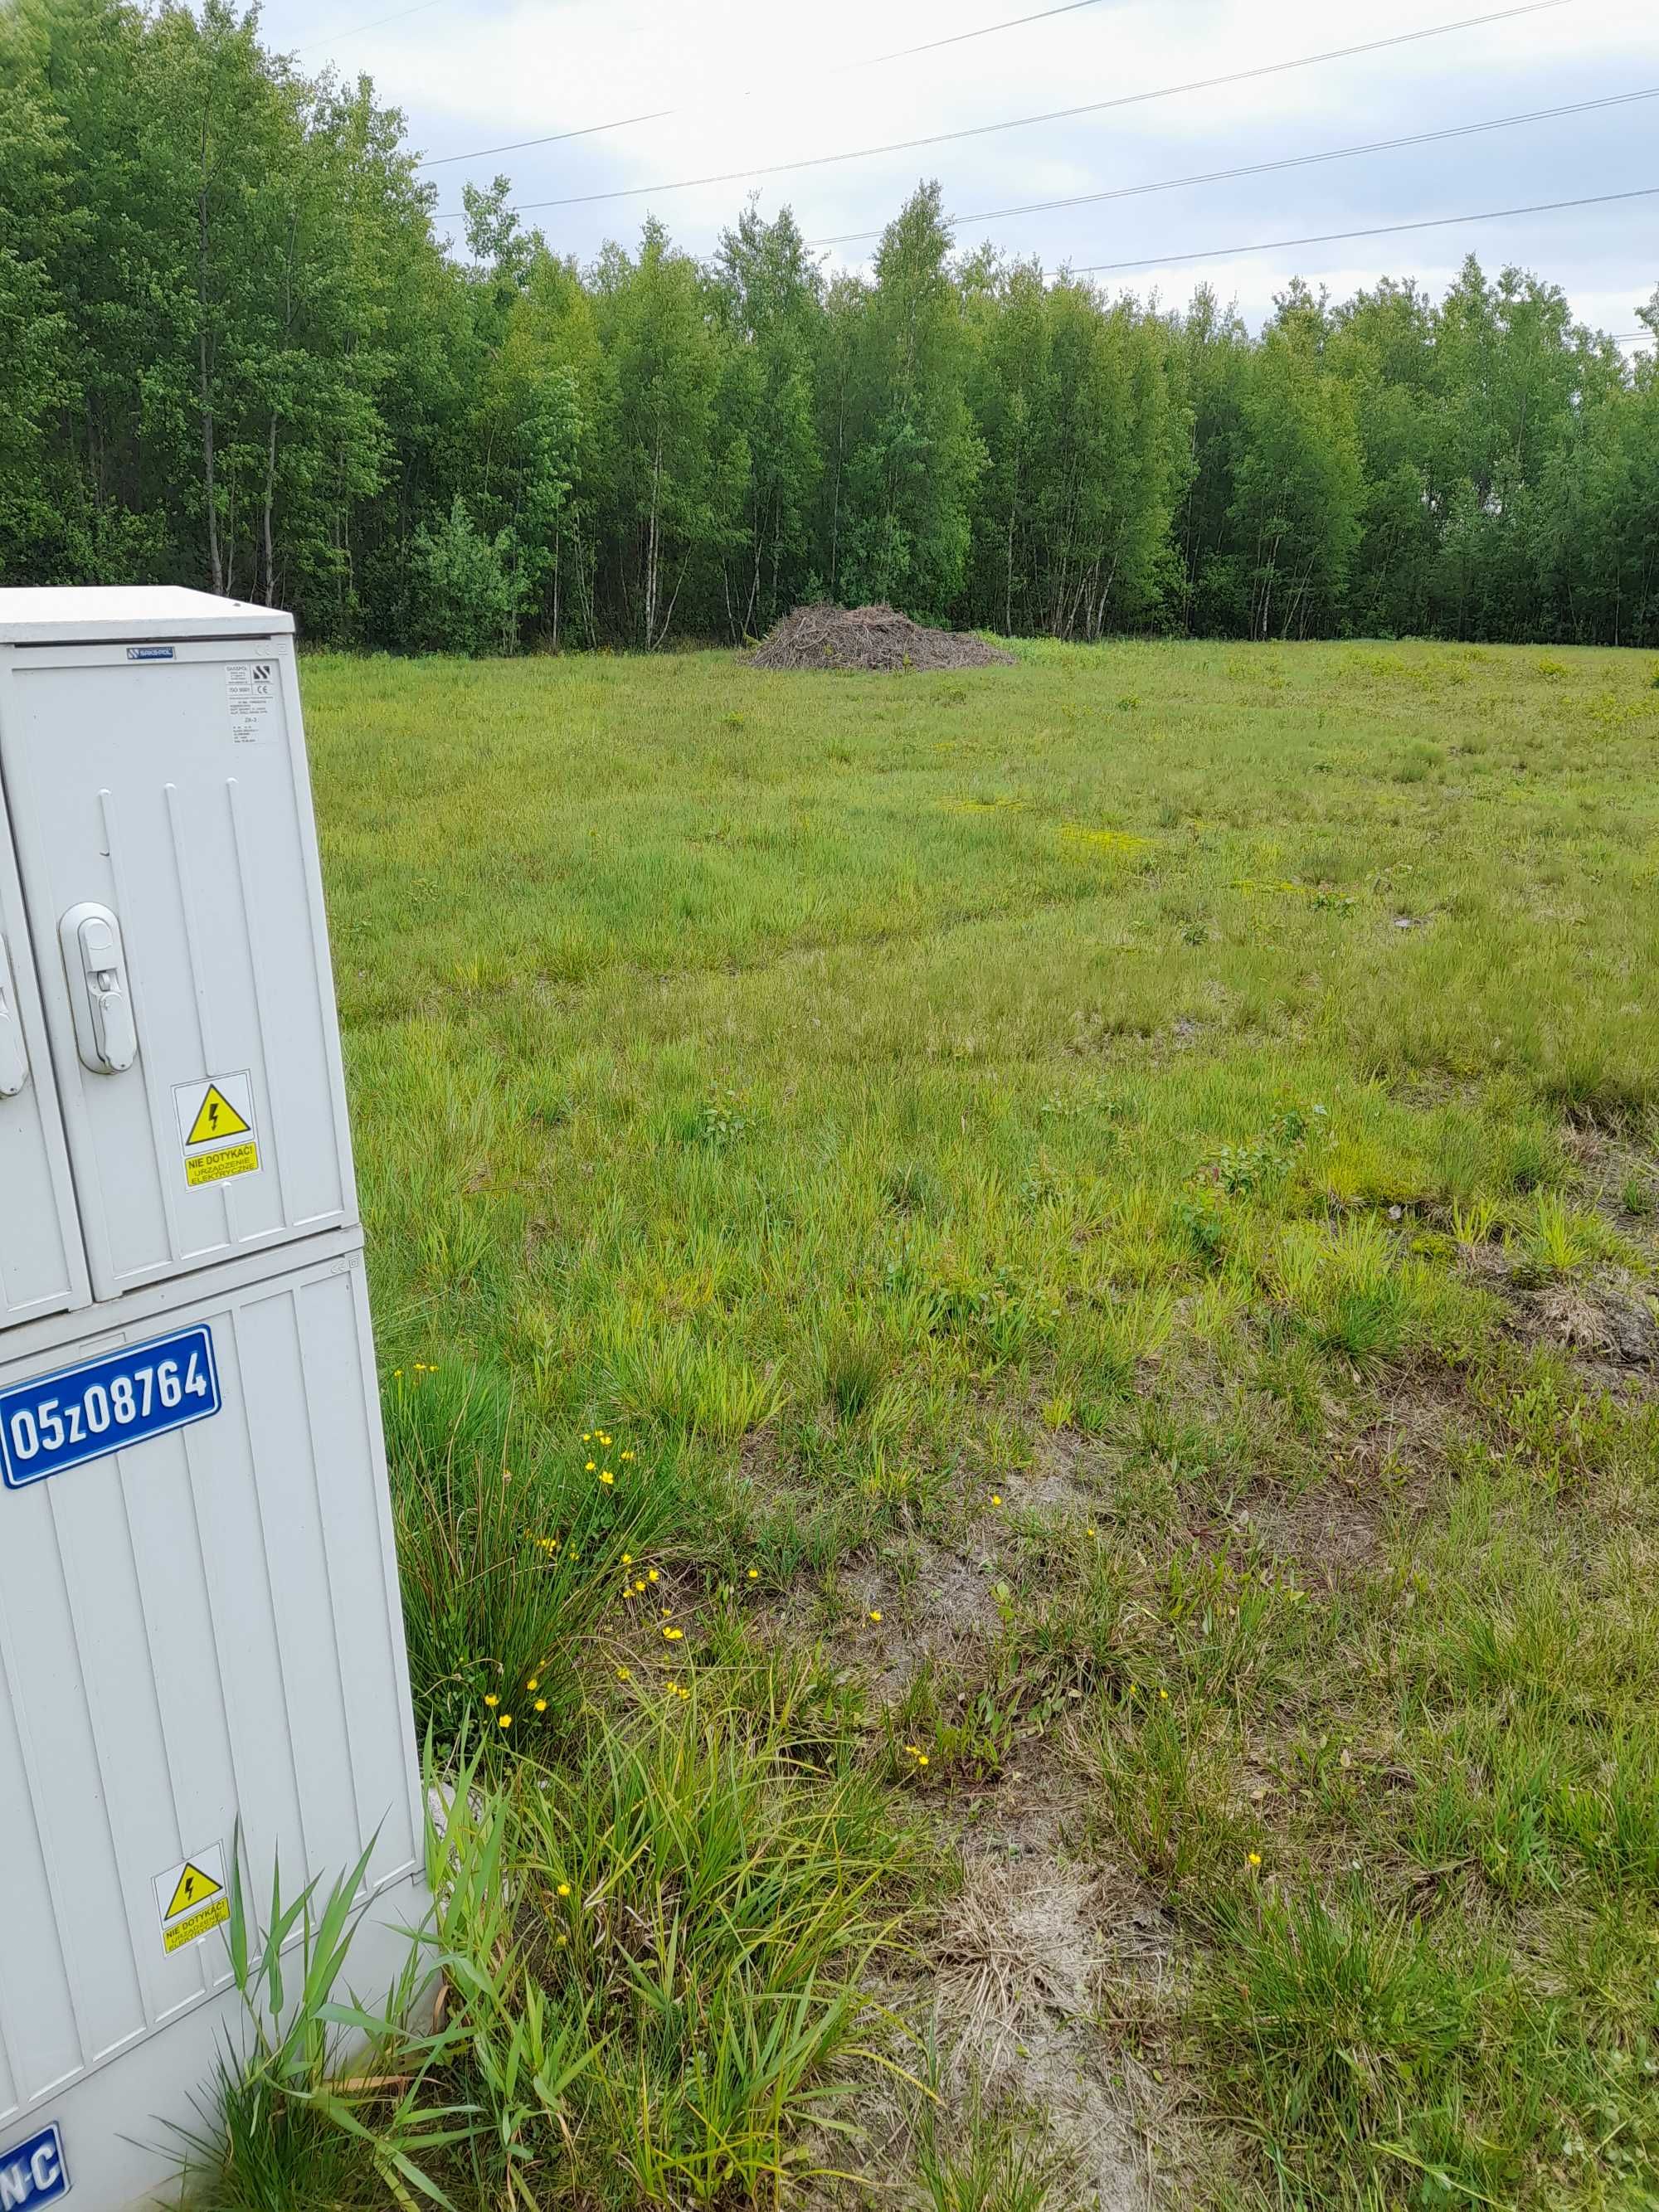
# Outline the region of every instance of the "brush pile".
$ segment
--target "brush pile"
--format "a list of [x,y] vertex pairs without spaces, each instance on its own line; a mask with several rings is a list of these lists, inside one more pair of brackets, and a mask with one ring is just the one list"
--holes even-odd
[[752,667],[772,671],[826,669],[895,672],[948,670],[996,665],[1015,665],[1015,656],[974,636],[921,626],[884,603],[848,611],[828,602],[799,606],[776,624],[751,658]]

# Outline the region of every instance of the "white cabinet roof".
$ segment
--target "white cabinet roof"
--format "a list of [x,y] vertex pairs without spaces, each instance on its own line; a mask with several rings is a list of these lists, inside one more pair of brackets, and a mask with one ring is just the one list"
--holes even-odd
[[175,586],[67,586],[60,587],[0,589],[0,644],[58,643],[179,639],[196,636],[287,635],[294,629],[293,617],[288,611]]

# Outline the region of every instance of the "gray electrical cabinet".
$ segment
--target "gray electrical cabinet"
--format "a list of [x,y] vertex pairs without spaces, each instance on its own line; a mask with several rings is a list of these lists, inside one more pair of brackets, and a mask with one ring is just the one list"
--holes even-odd
[[143,2204],[169,2178],[170,2124],[200,2126],[193,2102],[240,2023],[223,1933],[235,1851],[256,1899],[337,1879],[374,1844],[349,1978],[365,1997],[391,1986],[426,1911],[420,1795],[346,1106],[289,617],[179,589],[0,591],[0,2212],[26,2212],[70,2195],[100,2212]]

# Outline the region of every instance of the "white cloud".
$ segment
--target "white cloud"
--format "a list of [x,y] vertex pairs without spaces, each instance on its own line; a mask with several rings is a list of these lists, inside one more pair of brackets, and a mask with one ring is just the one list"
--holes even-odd
[[[1030,11],[1030,0],[839,0],[833,11],[790,0],[445,0],[352,37],[337,0],[270,0],[264,16],[266,39],[374,76],[382,97],[405,108],[415,142],[434,155],[573,130],[660,107],[676,111],[657,121],[433,171],[445,210],[459,206],[461,179],[507,173],[522,202],[629,191],[1079,106],[1491,12],[1481,0],[1376,0],[1336,6],[1304,0],[1112,0],[934,52],[864,68],[866,58]],[[769,211],[787,200],[812,238],[878,227],[921,175],[938,175],[951,209],[969,213],[1344,146],[1659,85],[1659,10],[1648,0],[1570,0],[1547,11],[1221,88],[753,180]],[[1409,149],[965,228],[963,240],[1077,264],[1196,251],[1659,185],[1659,100]],[[1294,271],[1341,294],[1385,272],[1417,274],[1436,289],[1470,249],[1492,267],[1514,258],[1565,286],[1581,315],[1624,331],[1659,276],[1659,198],[1607,208],[1133,272],[1133,288],[1181,299],[1203,277],[1256,318]],[[707,252],[750,187],[736,181],[537,212],[555,248],[589,258],[607,235],[631,240],[648,208],[691,250]],[[856,263],[869,249],[852,244],[834,258]]]

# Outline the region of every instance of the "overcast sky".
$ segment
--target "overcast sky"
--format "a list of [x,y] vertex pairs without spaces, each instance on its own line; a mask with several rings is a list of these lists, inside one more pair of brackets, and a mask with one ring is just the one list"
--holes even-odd
[[[1385,274],[1416,275],[1437,295],[1470,249],[1493,271],[1510,259],[1562,285],[1583,320],[1623,336],[1659,281],[1659,198],[1367,240],[1219,256],[1222,248],[1659,185],[1659,98],[1356,158],[989,222],[989,211],[1427,132],[1659,88],[1657,0],[1585,0],[1233,84],[867,158],[762,175],[776,165],[1102,102],[1496,12],[1498,0],[1103,0],[975,38],[958,35],[1037,12],[1042,0],[268,0],[263,33],[307,67],[368,72],[426,155],[444,156],[669,109],[672,113],[556,143],[433,167],[441,213],[459,210],[461,182],[504,173],[555,250],[589,259],[607,237],[632,244],[648,210],[690,251],[706,255],[752,189],[768,215],[789,204],[811,240],[879,229],[921,176],[939,178],[963,246],[985,240],[1054,269],[1147,258],[1152,265],[1100,280],[1180,302],[1206,280],[1256,324],[1287,278],[1298,272],[1340,297]],[[855,238],[825,250],[830,265],[861,264],[874,241]],[[894,50],[955,37],[957,43],[890,60]],[[672,190],[678,180],[729,172],[732,181]]]

